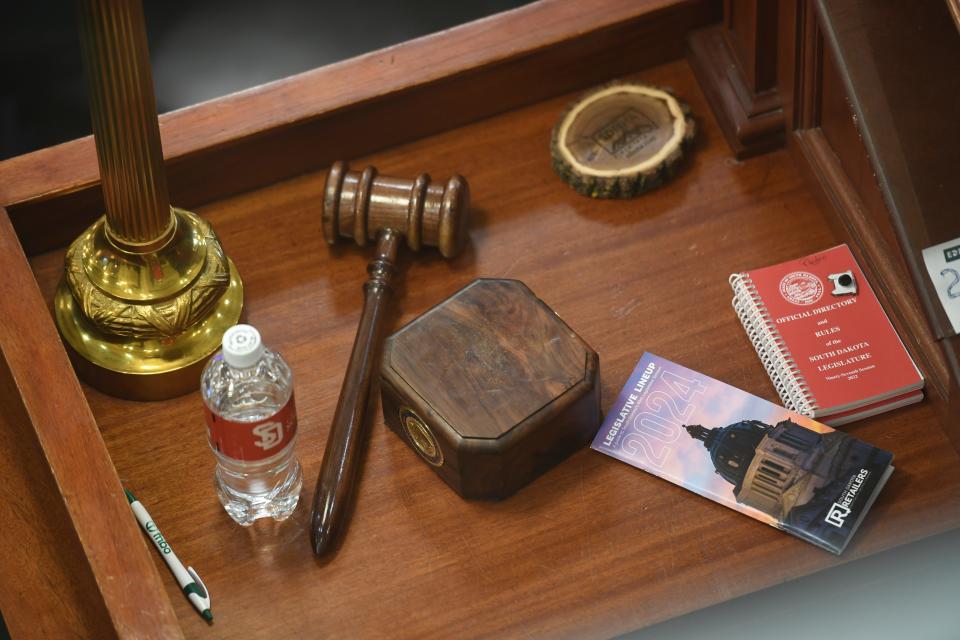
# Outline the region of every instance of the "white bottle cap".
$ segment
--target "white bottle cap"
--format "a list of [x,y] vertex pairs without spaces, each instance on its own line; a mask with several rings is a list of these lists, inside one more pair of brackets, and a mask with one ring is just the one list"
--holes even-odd
[[264,349],[259,332],[253,326],[245,324],[238,324],[231,327],[224,333],[222,341],[223,355],[224,360],[232,367],[245,368],[253,366],[262,356]]

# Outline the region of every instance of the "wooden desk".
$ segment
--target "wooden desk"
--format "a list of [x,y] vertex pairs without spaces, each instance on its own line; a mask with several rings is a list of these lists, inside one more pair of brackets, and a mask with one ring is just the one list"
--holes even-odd
[[[0,535],[7,551],[0,561],[0,604],[14,637],[39,630],[53,636],[71,628],[86,636],[288,637],[611,636],[960,525],[960,460],[941,428],[937,389],[922,404],[855,423],[844,430],[895,452],[897,469],[846,553],[839,558],[595,452],[584,449],[505,502],[467,502],[456,496],[375,416],[354,518],[340,553],[325,565],[314,560],[307,541],[307,510],[359,312],[368,252],[346,245],[329,250],[321,239],[319,213],[324,168],[335,155],[373,163],[391,175],[463,173],[471,182],[475,216],[467,252],[450,263],[435,255],[403,253],[395,328],[478,276],[521,278],[600,353],[603,405],[606,411],[642,352],[649,350],[774,401],[774,392],[730,306],[727,274],[803,255],[844,241],[788,150],[735,162],[687,62],[678,59],[685,31],[718,19],[713,3],[607,1],[585,16],[576,2],[544,2],[471,25],[164,117],[162,130],[171,170],[172,200],[209,218],[244,278],[248,319],[286,356],[295,372],[305,484],[301,507],[290,522],[242,529],[229,520],[216,499],[198,394],[156,404],[121,401],[76,384],[46,307],[62,270],[63,245],[98,213],[93,141],[77,141],[0,164],[0,193],[9,213],[0,217],[2,391]],[[673,88],[690,103],[702,129],[692,159],[674,183],[633,201],[595,201],[577,195],[551,172],[548,147],[551,127],[579,87],[602,82],[610,72]],[[212,593],[216,622],[209,627],[196,615],[130,517],[119,482],[141,497],[182,559],[196,566]],[[612,60],[612,66],[581,68],[576,60]],[[378,149],[376,131],[394,132]]]

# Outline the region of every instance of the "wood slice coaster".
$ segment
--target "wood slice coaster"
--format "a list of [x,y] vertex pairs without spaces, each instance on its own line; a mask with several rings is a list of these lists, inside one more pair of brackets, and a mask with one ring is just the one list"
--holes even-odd
[[596,198],[629,198],[658,186],[674,175],[694,137],[696,125],[688,106],[667,90],[641,84],[613,83],[587,93],[568,107],[553,131],[551,146],[553,166],[558,175],[579,193]]

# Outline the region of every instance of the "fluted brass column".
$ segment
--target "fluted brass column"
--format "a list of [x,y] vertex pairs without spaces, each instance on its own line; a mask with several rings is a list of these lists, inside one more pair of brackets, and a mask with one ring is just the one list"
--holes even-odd
[[218,347],[224,330],[239,320],[242,306],[242,283],[209,224],[190,212],[170,206],[156,110],[141,0],[80,0],[79,7],[81,37],[106,213],[69,246],[65,260],[65,275],[55,298],[56,321],[80,375],[93,385],[111,394],[134,399],[159,399],[175,396],[197,388],[203,364]]

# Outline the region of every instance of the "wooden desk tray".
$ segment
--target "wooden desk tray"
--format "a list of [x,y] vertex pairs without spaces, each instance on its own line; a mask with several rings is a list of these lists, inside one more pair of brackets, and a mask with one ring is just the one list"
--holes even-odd
[[[431,637],[453,635],[611,635],[618,634],[960,525],[960,461],[940,426],[941,390],[931,384],[925,403],[852,424],[845,430],[896,453],[896,471],[846,553],[839,558],[590,450],[582,450],[503,503],[465,501],[453,494],[376,416],[352,523],[340,553],[326,565],[313,560],[306,531],[313,486],[358,317],[368,252],[346,245],[329,250],[321,238],[319,212],[325,167],[337,157],[372,163],[392,176],[463,174],[470,179],[475,213],[468,250],[451,263],[429,252],[405,253],[392,327],[398,327],[477,277],[518,278],[528,284],[599,352],[603,361],[602,406],[606,411],[641,353],[647,349],[775,401],[774,392],[731,308],[727,274],[811,253],[844,241],[787,150],[735,163],[682,52],[684,33],[720,19],[718,3],[622,0],[583,4],[548,0],[462,27],[164,116],[161,125],[173,201],[210,219],[245,280],[247,317],[289,361],[295,373],[305,485],[301,508],[288,523],[243,529],[229,520],[217,501],[198,394],[155,404],[109,398],[77,382],[50,317],[50,301],[61,271],[64,246],[101,211],[94,146],[90,137],[0,163],[0,350],[1,537],[0,606],[13,636],[156,637]],[[578,195],[551,172],[550,131],[565,105],[582,89],[622,76],[672,88],[690,104],[702,130],[688,164],[671,184],[632,201],[596,201]],[[121,490],[121,482],[141,497],[184,562],[195,565],[212,593],[215,623],[209,627],[197,616],[135,524]]]

